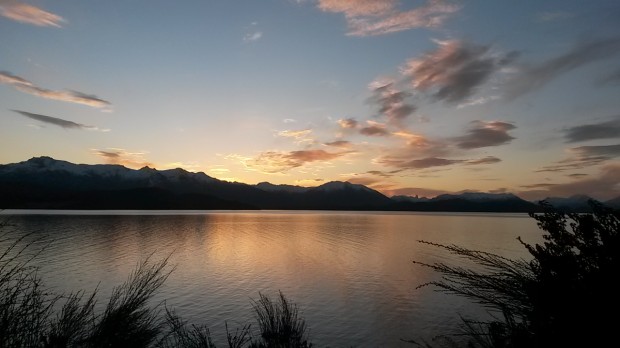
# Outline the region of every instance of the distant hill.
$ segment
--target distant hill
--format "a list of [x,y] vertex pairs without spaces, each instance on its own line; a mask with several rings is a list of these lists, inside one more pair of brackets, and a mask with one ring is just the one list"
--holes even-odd
[[471,212],[533,212],[541,210],[539,206],[531,202],[526,201],[512,194],[497,194],[473,192],[466,192],[461,194],[444,194],[431,199],[423,198],[424,199],[416,198],[411,200],[407,200],[401,197],[394,203],[390,206],[390,210],[419,211],[448,211]]
[[[203,173],[193,173],[182,169],[158,170],[147,167],[136,170],[119,165],[96,165],[76,164],[47,157],[37,157],[26,161],[12,164],[0,165],[0,209],[195,209],[199,210],[214,209],[272,209],[295,210],[358,210],[476,212],[531,212],[540,210],[540,206],[508,193],[497,194],[473,192],[441,195],[433,198],[402,196],[388,197],[377,191],[362,185],[339,181],[329,182],[316,187],[305,187],[290,185],[276,185],[266,182],[255,185],[218,180]],[[575,196],[567,198],[548,198],[549,202],[560,209],[571,211],[584,211],[589,196]],[[620,207],[620,197],[608,202]]]

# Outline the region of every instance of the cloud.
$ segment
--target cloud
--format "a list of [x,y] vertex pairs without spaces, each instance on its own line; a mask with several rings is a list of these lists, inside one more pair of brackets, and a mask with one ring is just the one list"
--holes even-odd
[[540,22],[549,22],[569,19],[574,17],[574,14],[569,12],[563,11],[556,11],[552,12],[548,11],[550,12],[541,12],[536,14],[536,20]]
[[462,102],[475,93],[479,86],[486,82],[493,73],[515,60],[518,55],[515,51],[500,55],[492,52],[489,46],[476,45],[456,40],[436,41],[439,46],[435,51],[427,53],[421,58],[409,60],[400,72],[409,78],[414,89],[421,92],[430,91],[437,100],[453,103]]
[[393,176],[393,174],[381,171],[373,170],[365,172],[368,174],[379,176],[381,177],[388,178]]
[[418,28],[432,28],[441,26],[448,17],[459,11],[460,7],[443,0],[429,0],[423,5],[416,8],[401,11],[399,8],[400,2],[396,0],[319,0],[318,6],[322,11],[344,14],[349,28],[348,35],[359,36],[375,36]]
[[425,188],[407,187],[405,188],[390,189],[384,191],[387,195],[394,196],[401,195],[423,197],[433,197],[438,196],[443,194],[452,193],[444,190],[440,190]]
[[154,168],[155,166],[152,162],[146,161],[144,158],[145,152],[130,152],[124,149],[116,148],[110,148],[105,150],[95,149],[91,149],[92,153],[103,159],[105,163],[110,164],[116,164],[125,166],[125,167],[137,169],[145,167],[149,167]]
[[286,152],[276,151],[269,151],[261,153],[254,158],[248,158],[235,155],[228,156],[227,158],[235,159],[239,160],[248,168],[270,174],[279,173],[283,173],[291,169],[301,167],[308,163],[317,162],[324,162],[339,158],[351,153],[353,151],[333,152],[329,152],[318,149],[313,149],[309,150],[302,150]]
[[[37,121],[45,123],[54,125],[62,128],[69,129],[94,130],[99,130],[97,127],[85,125],[62,119],[54,117],[17,110],[11,110],[31,119],[37,120]],[[106,130],[101,130],[102,131],[108,131]]]
[[546,183],[529,185],[525,188],[536,188],[536,190],[523,191],[517,194],[527,199],[542,199],[547,197],[560,196],[569,196],[577,194],[586,194],[594,198],[604,200],[615,198],[620,195],[620,163],[612,163],[602,167],[600,171],[597,175],[585,178],[580,178],[567,183],[560,183],[552,184]]
[[488,121],[490,122],[476,120],[472,122],[470,128],[464,136],[457,137],[453,139],[458,147],[462,149],[472,149],[493,146],[497,146],[509,143],[515,138],[508,134],[508,132],[516,128],[513,124],[500,121]]
[[14,0],[0,0],[0,15],[4,17],[18,22],[40,26],[44,26],[61,27],[62,23],[66,22],[66,20],[55,14],[43,10],[37,7]]
[[458,163],[465,162],[462,160],[452,160],[443,158],[433,157],[421,158],[423,159],[404,160],[399,158],[395,158],[388,156],[379,159],[376,161],[380,164],[398,168],[403,169],[424,169],[433,167],[437,167],[446,166]]
[[371,188],[373,184],[377,184],[383,181],[380,179],[370,177],[356,176],[352,176],[354,177],[349,177],[344,180],[353,184],[357,184],[367,186],[371,186]]
[[358,121],[352,118],[349,118],[345,119],[341,119],[337,121],[337,122],[341,128],[346,129],[355,129],[358,125]]
[[7,84],[13,86],[16,90],[47,99],[62,101],[89,106],[96,108],[109,108],[112,104],[105,100],[101,99],[94,95],[91,95],[76,91],[55,91],[42,88],[25,79],[7,72],[3,71],[0,74],[0,83]]
[[377,122],[371,121],[366,121],[368,125],[359,129],[360,134],[362,134],[368,136],[388,136],[391,134],[387,129],[385,125]]
[[387,118],[389,123],[399,126],[402,126],[402,121],[411,115],[416,111],[416,107],[414,105],[405,102],[406,98],[413,96],[410,92],[398,90],[394,85],[394,83],[380,84],[373,82],[369,87],[372,91],[372,95],[369,99],[370,102],[378,105],[379,109],[379,113]]
[[612,120],[595,124],[590,124],[573,127],[565,130],[564,135],[566,142],[570,143],[590,140],[601,139],[620,138],[620,116],[617,116]]
[[278,131],[278,136],[287,138],[291,138],[295,139],[297,143],[311,142],[314,140],[310,137],[310,133],[312,133],[312,129],[303,129],[301,130],[286,130],[279,132]]
[[263,34],[262,32],[258,31],[250,33],[249,33],[244,36],[243,41],[247,43],[251,42],[255,42],[262,38]]
[[337,141],[327,142],[323,144],[323,145],[341,148],[349,148],[353,145],[352,144],[350,141],[342,140],[335,140]]
[[582,146],[568,149],[570,156],[567,158],[550,165],[543,167],[535,172],[560,172],[570,170],[583,169],[598,165],[620,156],[620,144],[614,145]]
[[620,82],[620,69],[619,69],[607,75],[602,77],[597,80],[598,84],[603,85],[610,85],[619,84]]
[[483,105],[494,100],[496,100],[500,99],[500,96],[495,95],[491,95],[489,96],[484,96],[472,99],[468,99],[457,105],[457,109],[465,108],[466,107],[479,105]]
[[493,156],[487,156],[487,157],[465,161],[464,163],[468,165],[481,165],[498,163],[502,161],[501,159]]
[[620,37],[602,39],[579,43],[567,52],[558,56],[554,57],[536,65],[527,66],[521,69],[518,74],[514,74],[515,78],[508,82],[506,88],[506,96],[510,99],[514,99],[523,95],[541,88],[548,83],[557,77],[563,74],[597,61],[612,58],[620,53]]

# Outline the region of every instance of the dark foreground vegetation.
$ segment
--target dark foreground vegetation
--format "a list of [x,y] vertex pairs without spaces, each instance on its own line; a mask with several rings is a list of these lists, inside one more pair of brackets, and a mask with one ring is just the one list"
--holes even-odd
[[[435,270],[442,279],[420,286],[435,286],[441,291],[466,297],[488,308],[493,319],[484,321],[463,318],[462,335],[445,335],[432,342],[409,341],[422,346],[441,345],[477,347],[600,347],[617,341],[618,314],[620,310],[620,288],[617,278],[620,273],[620,213],[592,202],[593,214],[564,214],[548,209],[544,214],[531,214],[545,234],[543,245],[531,245],[519,240],[532,256],[531,260],[511,260],[495,254],[467,249],[454,245],[442,245],[424,242],[471,262],[471,267],[460,265],[416,263]],[[81,292],[64,295],[51,294],[41,281],[36,268],[30,265],[32,258],[25,257],[25,251],[31,246],[22,239],[13,242],[0,256],[0,347],[215,347],[207,326],[190,325],[164,304],[152,304],[152,298],[171,272],[167,259],[159,262],[143,261],[125,283],[116,287],[102,311],[95,311],[97,294]],[[275,300],[260,293],[258,300],[252,301],[256,324],[233,329],[226,327],[228,347],[311,347],[304,322],[295,306],[280,292]],[[0,234],[0,241],[7,242],[8,236]]]
[[[441,245],[423,242],[444,250],[472,263],[475,267],[437,263],[433,264],[417,263],[433,269],[441,275],[441,279],[421,286],[434,286],[443,291],[468,298],[486,307],[495,319],[484,321],[463,319],[463,331],[467,346],[474,347],[601,347],[617,345],[618,337],[617,329],[619,323],[620,299],[620,211],[606,208],[595,202],[591,202],[593,214],[559,213],[548,207],[544,214],[531,214],[545,234],[543,245],[530,245],[518,239],[531,255],[532,260],[511,260],[495,254],[467,249],[454,245]],[[443,337],[443,343],[455,343],[456,337]],[[431,346],[426,341],[420,345]]]

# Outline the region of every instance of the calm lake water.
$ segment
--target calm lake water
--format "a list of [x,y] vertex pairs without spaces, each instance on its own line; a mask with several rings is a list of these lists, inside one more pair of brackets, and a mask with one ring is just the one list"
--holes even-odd
[[430,339],[435,335],[456,332],[460,315],[485,315],[483,310],[462,299],[417,286],[438,277],[429,269],[412,264],[412,260],[431,263],[437,261],[462,263],[462,261],[418,240],[457,245],[492,252],[512,258],[527,258],[528,254],[516,239],[519,235],[528,243],[540,242],[542,238],[534,220],[524,214],[472,214],[357,212],[286,212],[282,211],[220,212],[147,212],[131,211],[81,212],[3,211],[1,219],[10,221],[7,242],[27,233],[32,233],[27,240],[43,237],[33,248],[50,243],[34,261],[47,285],[58,291],[92,290],[98,287],[102,299],[108,296],[113,286],[123,282],[138,262],[153,253],[156,261],[171,254],[171,264],[176,267],[157,297],[191,323],[208,325],[217,343],[225,341],[224,321],[232,328],[254,322],[250,303],[261,292],[273,296],[280,290],[298,305],[308,325],[312,342],[318,347],[395,347],[412,345],[403,343],[401,339]]

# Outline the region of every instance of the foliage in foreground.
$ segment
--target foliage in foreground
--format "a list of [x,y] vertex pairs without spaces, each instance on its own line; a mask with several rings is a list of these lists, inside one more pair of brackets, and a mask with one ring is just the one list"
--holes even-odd
[[[26,257],[26,251],[32,244],[23,242],[26,236],[10,243],[9,233],[0,234],[0,243],[10,245],[0,256],[0,348],[11,347],[32,347],[55,348],[78,347],[88,348],[109,347],[160,347],[215,348],[210,332],[206,326],[189,325],[170,309],[165,307],[165,315],[161,310],[162,304],[153,304],[151,299],[169,276],[168,258],[154,263],[147,259],[138,265],[126,282],[114,288],[104,310],[100,313],[95,311],[97,290],[88,296],[82,291],[64,296],[52,294],[44,287],[35,267],[29,264],[37,255]],[[307,338],[305,321],[298,316],[297,306],[291,302],[280,292],[276,302],[262,294],[252,305],[258,323],[259,333],[257,338],[253,338],[250,324],[231,332],[226,324],[228,348],[252,347],[299,348],[312,347]],[[0,221],[0,229],[7,226]]]
[[495,254],[467,249],[454,245],[442,245],[425,242],[476,264],[475,269],[441,263],[428,264],[413,261],[441,273],[441,280],[422,285],[433,285],[446,292],[468,298],[487,307],[496,318],[485,322],[463,319],[463,327],[471,347],[571,347],[606,346],[617,340],[617,316],[620,311],[620,288],[617,278],[620,273],[620,212],[614,211],[592,202],[593,214],[566,214],[554,211],[547,205],[545,214],[529,214],[536,220],[539,227],[545,232],[543,245],[531,245],[519,240],[533,258],[529,261],[508,259]]

